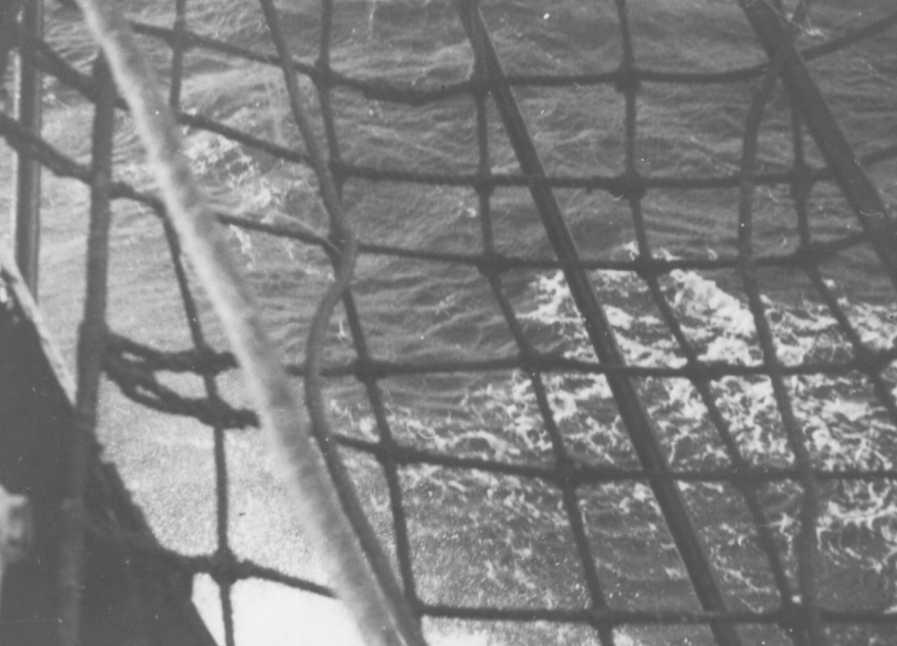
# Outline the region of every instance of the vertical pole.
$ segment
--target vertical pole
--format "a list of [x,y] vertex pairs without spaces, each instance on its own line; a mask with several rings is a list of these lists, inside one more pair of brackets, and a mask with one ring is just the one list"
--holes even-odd
[[[37,295],[40,221],[40,165],[22,153],[16,155],[11,219],[16,261],[27,285],[36,300]],[[24,37],[20,45],[16,92],[17,116],[22,126],[34,133],[39,134],[42,127],[41,76],[37,68],[33,49]],[[23,3],[22,32],[33,38],[41,38],[43,31],[43,0],[29,0]]]

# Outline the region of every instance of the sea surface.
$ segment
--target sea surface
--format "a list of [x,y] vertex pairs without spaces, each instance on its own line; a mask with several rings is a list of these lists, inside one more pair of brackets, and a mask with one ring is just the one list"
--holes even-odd
[[[560,488],[537,479],[417,464],[399,470],[418,596],[430,604],[576,609],[591,603]],[[371,356],[393,362],[416,363],[514,357],[519,350],[488,283],[473,265],[363,252],[352,285]],[[451,455],[551,467],[557,458],[527,372],[504,369],[383,378],[379,384],[392,434],[401,444]],[[105,385],[100,438],[164,544],[187,553],[209,553],[217,542],[211,432],[196,422],[142,409]],[[425,90],[465,80],[472,71],[473,54],[452,3],[444,0],[335,2],[331,65],[341,74]],[[623,481],[579,486],[576,497],[607,604],[623,610],[700,609],[687,574],[647,483]],[[643,83],[638,95],[634,157],[642,175],[693,178],[737,174],[747,113],[760,79],[724,84]],[[583,258],[609,262],[588,273],[627,363],[647,367],[682,367],[686,360],[641,276],[616,268],[640,255],[630,204],[601,190],[562,188],[554,193]],[[466,93],[416,108],[367,98],[355,89],[337,87],[331,97],[342,160],[348,164],[429,173],[476,174],[478,159],[475,103]],[[897,610],[897,489],[891,481],[835,481],[820,485],[818,586],[821,603],[836,609]],[[482,1],[484,16],[506,73],[552,75],[613,71],[623,56],[620,21],[613,1]],[[496,188],[491,201],[495,247],[510,256],[547,262],[502,274],[502,287],[529,342],[539,350],[586,362],[597,360],[561,271],[526,187]],[[483,251],[477,192],[468,187],[348,179],[343,198],[351,227],[362,242],[462,255]],[[893,469],[897,460],[897,430],[867,376],[856,372],[791,376],[784,380],[814,466],[824,469]],[[287,216],[325,234],[328,226],[312,171],[213,133],[184,126],[184,153],[216,209],[260,221]],[[736,2],[725,0],[640,0],[627,3],[636,66],[671,72],[713,72],[763,63],[765,56]],[[121,199],[114,209],[110,328],[165,350],[187,349],[190,339],[159,221],[145,207]],[[625,165],[625,100],[610,84],[514,89],[547,174],[568,176],[619,175]],[[228,435],[230,544],[239,556],[322,581],[323,575],[256,431],[247,429]],[[185,54],[180,108],[284,147],[302,151],[279,68],[196,47]],[[230,227],[227,233],[268,328],[288,364],[302,363],[310,318],[332,275],[328,258],[318,247]],[[897,28],[812,61],[808,65],[858,158],[897,143]],[[752,366],[764,360],[741,274],[730,268],[676,269],[660,278],[660,290],[702,360]],[[731,483],[688,483],[679,485],[732,609],[773,610],[780,602],[743,498]],[[45,319],[71,362],[82,301],[88,194],[80,183],[44,174],[40,297]],[[644,243],[660,259],[720,259],[738,252],[738,187],[649,190],[643,201]],[[778,356],[785,365],[848,360],[854,349],[814,282],[800,270],[765,267],[756,276]],[[542,375],[551,410],[570,455],[579,465],[639,467],[605,377],[571,369]],[[234,589],[237,644],[360,643],[339,605],[267,583],[241,581]],[[697,390],[683,377],[641,376],[634,381],[673,469],[728,468],[732,464]],[[895,288],[865,243],[841,251],[820,268],[826,286],[867,348],[888,349],[897,341]],[[712,395],[748,464],[781,468],[795,464],[768,376],[726,376],[711,383]],[[432,644],[598,644],[594,629],[576,624],[424,621]],[[188,1],[186,28],[205,36],[264,53],[274,51],[261,12],[253,3],[234,0]],[[89,159],[92,108],[77,92],[47,77],[43,137],[80,162]],[[760,185],[754,190],[752,249],[759,256],[789,253],[801,242],[798,218],[787,186]],[[796,36],[801,47],[817,45],[893,11],[891,0],[817,0]],[[794,589],[801,490],[796,483],[776,483],[757,489]],[[372,406],[361,385],[350,377],[327,380],[333,427],[342,435],[373,440],[379,436]],[[343,452],[371,521],[390,555],[395,544],[386,480],[373,457]],[[766,109],[755,168],[764,173],[786,172],[793,163],[790,110],[781,86]],[[836,186],[819,182],[809,195],[808,226],[813,240],[836,240],[862,230]],[[49,6],[46,37],[71,64],[88,74],[95,51],[75,10]],[[282,0],[278,5],[294,56],[314,64],[322,29],[318,3]],[[622,626],[614,632],[619,646],[695,645],[714,643],[704,626]],[[131,121],[120,112],[115,123],[115,177],[151,191],[152,181]],[[487,120],[493,173],[520,171],[493,105]],[[347,316],[338,309],[328,337],[327,361],[339,365],[355,356]],[[122,4],[140,24],[171,26],[174,2],[128,0]],[[886,628],[831,626],[832,644],[896,644]],[[892,218],[897,214],[897,164],[892,160],[867,165]],[[200,575],[195,598],[221,640],[216,585]],[[172,57],[160,39],[139,37],[168,89]],[[790,644],[780,628],[759,625],[741,629],[745,644]],[[238,370],[219,377],[222,394],[236,406],[246,405]],[[221,331],[200,292],[201,321],[212,346],[226,348]],[[322,139],[321,111],[312,82],[300,78],[306,106]],[[166,384],[194,397],[203,393],[198,379],[162,374]],[[897,397],[897,365],[882,373],[889,398]],[[806,136],[808,162],[821,165],[820,153]],[[1,155],[0,179],[10,175],[10,156]]]

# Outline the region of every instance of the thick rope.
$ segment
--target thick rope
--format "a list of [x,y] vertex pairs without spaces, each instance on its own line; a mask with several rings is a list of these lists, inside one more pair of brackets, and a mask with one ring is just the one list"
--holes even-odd
[[301,420],[301,406],[258,319],[257,310],[232,259],[216,222],[206,207],[180,149],[180,143],[171,112],[159,94],[154,72],[140,53],[130,29],[116,4],[108,0],[78,0],[88,25],[107,58],[115,80],[129,106],[173,227],[177,232],[184,251],[208,293],[246,376],[246,385],[279,460],[283,463],[286,479],[294,493],[296,514],[308,531],[319,554],[323,555],[337,594],[346,602],[362,633],[376,645],[414,643],[388,626],[385,630],[381,619],[392,612],[382,605],[384,597],[371,573],[330,481],[330,477],[305,424]]

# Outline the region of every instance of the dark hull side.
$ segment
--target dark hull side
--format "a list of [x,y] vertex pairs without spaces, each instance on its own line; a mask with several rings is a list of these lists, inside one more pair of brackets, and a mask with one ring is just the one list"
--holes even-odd
[[[6,646],[33,645],[52,646],[58,642],[57,600],[60,509],[66,465],[67,442],[72,435],[73,409],[39,329],[29,312],[33,310],[16,273],[0,269],[0,482],[9,492],[28,495],[34,516],[34,538],[28,558],[8,569],[3,581],[0,614],[0,644]],[[82,644],[86,646],[211,646],[215,644],[191,602],[191,576],[156,557],[150,557],[89,532],[87,541]],[[149,546],[155,543],[139,509],[133,504],[114,467],[101,462],[98,446],[92,455],[87,497],[88,514],[94,525],[141,537]]]

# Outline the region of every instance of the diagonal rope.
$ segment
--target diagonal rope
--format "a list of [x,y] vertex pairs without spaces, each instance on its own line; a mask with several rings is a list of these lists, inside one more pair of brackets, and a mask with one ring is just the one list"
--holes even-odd
[[[585,523],[576,493],[577,483],[572,477],[573,461],[565,444],[549,402],[542,374],[532,361],[536,353],[524,332],[517,315],[502,286],[501,274],[495,266],[483,265],[481,271],[486,277],[493,295],[516,343],[521,362],[521,369],[526,369],[543,420],[550,438],[556,466],[551,470],[562,490],[562,502],[573,536],[589,595],[594,624],[602,646],[613,646],[615,642],[612,622],[605,621],[609,608],[586,532]],[[475,94],[477,121],[478,173],[482,180],[477,189],[483,253],[487,257],[496,255],[491,204],[491,191],[487,181],[491,173],[488,128],[487,91]],[[482,79],[489,71],[482,58],[477,55],[473,75]]]
[[[669,468],[639,395],[629,379],[609,375],[607,379],[624,425],[641,463],[649,470],[655,470],[662,474],[649,483],[688,572],[702,606],[709,610],[725,611],[725,604],[707,555],[687,511],[677,485],[667,475]],[[613,365],[624,363],[609,323],[586,273],[574,265],[563,269],[570,291],[582,317],[591,344],[601,361]],[[510,89],[505,85],[497,84],[491,89],[518,161],[525,173],[539,176],[545,175],[541,163]],[[577,263],[578,253],[553,195],[549,190],[534,185],[530,190],[551,243],[558,257]],[[493,78],[501,78],[502,70],[475,2],[468,0],[458,0],[458,9],[476,55],[481,59]],[[737,632],[728,624],[711,621],[711,628],[719,641],[725,644],[741,644]]]
[[[306,401],[314,435],[317,440],[345,514],[354,531],[371,571],[371,577],[376,583],[366,593],[380,595],[375,599],[368,599],[370,615],[365,618],[369,637],[385,644],[424,644],[420,627],[392,574],[390,566],[368,521],[355,492],[352,482],[331,438],[329,414],[324,398],[321,374],[321,359],[325,344],[325,338],[335,306],[344,298],[353,275],[357,254],[357,241],[345,216],[338,188],[327,164],[309,119],[302,106],[302,99],[294,71],[284,66],[283,71],[291,111],[313,165],[321,198],[330,221],[330,239],[340,254],[333,259],[335,279],[319,302],[307,335],[305,382]],[[260,0],[265,19],[281,61],[288,61],[291,57],[279,23],[279,17],[272,0]],[[380,626],[375,633],[369,633],[376,626]]]
[[359,551],[353,531],[342,512],[328,474],[300,417],[300,405],[257,319],[256,311],[210,213],[206,209],[182,155],[172,115],[156,90],[155,74],[138,51],[132,33],[115,5],[107,0],[78,0],[90,30],[106,55],[116,82],[129,105],[173,225],[220,318],[247,377],[246,384],[262,420],[262,426],[272,435],[295,495],[298,516],[308,528],[314,542],[327,561],[337,593],[347,603],[363,633],[386,643],[403,643],[403,638],[383,631],[382,619],[391,612],[383,606],[378,584],[372,579],[365,558]]
[[79,646],[82,640],[81,617],[83,605],[85,540],[83,520],[86,516],[85,496],[90,462],[95,445],[100,380],[105,352],[110,210],[110,187],[112,170],[113,122],[115,88],[105,62],[100,56],[95,63],[94,70],[99,89],[94,118],[91,157],[92,162],[90,188],[90,222],[87,240],[87,278],[83,320],[79,329],[78,348],[77,387],[73,431],[67,449],[65,496],[62,503],[62,535],[59,574],[60,605],[59,642],[62,646]]
[[[659,283],[658,274],[650,269],[654,259],[646,233],[647,229],[642,213],[641,194],[636,193],[627,197],[633,218],[640,261],[645,263],[641,277],[647,284],[653,300],[691,370],[688,375],[707,411],[708,415],[722,442],[736,474],[745,474],[750,466],[743,456],[733,435],[711,392],[709,378],[700,368],[700,360],[693,346],[686,336]],[[767,559],[781,602],[788,608],[792,602],[791,586],[772,534],[767,516],[759,500],[753,482],[733,480],[748,507],[760,545]],[[630,83],[622,87],[626,103],[625,128],[625,173],[633,177],[638,177],[637,157],[635,147],[636,135],[637,85]],[[620,18],[624,54],[620,69],[623,76],[635,65],[633,46],[629,27],[625,0],[616,0]],[[806,645],[806,641],[797,631],[788,630],[796,645]],[[765,76],[764,84],[779,71],[774,62]]]
[[[216,506],[216,551],[213,559],[221,565],[213,572],[218,589],[224,633],[225,646],[236,646],[233,601],[233,588],[236,578],[233,572],[236,567],[236,560],[230,545],[229,529],[230,521],[229,480],[225,436],[226,424],[220,419],[213,418],[206,421],[212,428]],[[177,283],[187,325],[194,348],[198,353],[208,348],[196,303],[191,290],[182,258],[179,240],[168,218],[163,218],[162,225]],[[183,78],[184,54],[183,39],[178,37],[186,27],[187,0],[175,0],[175,38],[172,44],[171,83],[169,91],[168,103],[172,110],[177,111],[180,103]],[[201,376],[207,402],[216,409],[227,405],[220,398],[215,374],[205,373]]]
[[751,173],[756,160],[757,144],[763,111],[785,62],[790,38],[779,45],[774,63],[755,96],[746,119],[742,158],[743,183],[739,202],[738,247],[742,262],[738,270],[748,302],[781,419],[789,445],[795,457],[803,493],[800,514],[800,527],[797,550],[800,599],[796,608],[792,608],[791,628],[803,631],[811,644],[822,646],[827,643],[820,622],[819,610],[816,606],[817,589],[814,571],[818,556],[817,520],[820,501],[819,485],[812,471],[811,457],[801,428],[794,414],[791,399],[782,377],[772,332],[766,318],[765,307],[761,298],[756,268],[752,265],[752,193]]
[[789,41],[788,26],[777,12],[763,0],[738,0],[750,22],[770,57],[782,43],[789,42],[784,48],[783,78],[791,99],[800,111],[808,129],[833,172],[834,178],[854,212],[893,284],[897,289],[897,233],[876,187],[862,168],[818,87],[809,74],[797,51]]
[[[379,437],[378,456],[386,482],[392,516],[396,558],[398,563],[404,597],[415,617],[419,622],[417,585],[414,574],[412,551],[397,460],[393,460],[394,448],[396,444],[390,422],[384,395],[377,380],[380,375],[369,369],[373,362],[370,354],[369,345],[354,296],[350,288],[343,292],[342,302],[352,341],[356,353],[357,379],[363,383],[374,416]],[[340,170],[342,159],[331,97],[333,87],[328,84],[318,90],[319,102],[328,150],[331,171],[337,195],[341,196],[347,178]],[[322,0],[321,33],[318,58],[316,66],[326,76],[330,71],[334,6],[333,0]],[[357,252],[362,248],[358,242]]]

